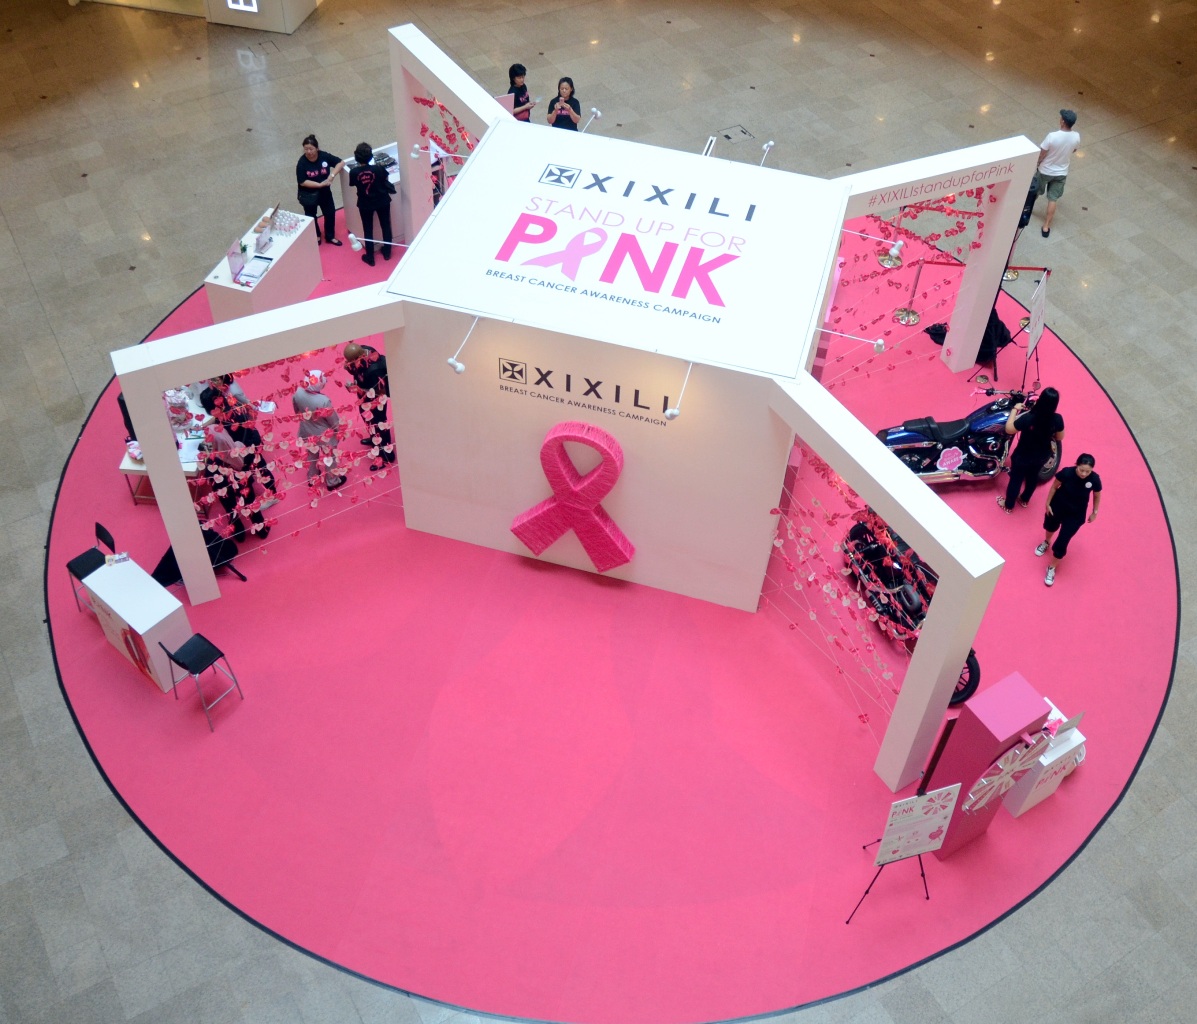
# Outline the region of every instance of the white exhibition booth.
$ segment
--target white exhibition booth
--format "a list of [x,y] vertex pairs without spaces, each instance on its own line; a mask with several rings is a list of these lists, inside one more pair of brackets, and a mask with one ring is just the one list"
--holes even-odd
[[[480,142],[435,212],[422,174],[402,175],[395,231],[413,245],[387,283],[285,307],[114,353],[113,360],[191,601],[220,597],[161,400],[167,388],[378,333],[384,335],[406,526],[533,558],[512,524],[552,494],[540,459],[550,430],[578,422],[614,441],[622,453],[618,475],[600,505],[635,551],[608,575],[754,612],[773,541],[777,506],[795,436],[829,465],[940,573],[940,583],[877,758],[876,773],[895,792],[919,777],[1003,563],[995,551],[905,467],[809,373],[834,287],[834,269],[845,220],[916,195],[929,199],[966,186],[993,185],[984,243],[968,255],[944,360],[952,371],[972,367],[1039,150],[1018,137],[829,181],[751,165],[517,122],[412,25],[390,31],[398,153],[418,146],[427,99],[442,102]],[[595,561],[570,529],[544,549],[539,558],[593,572]],[[578,474],[599,465],[595,452],[573,451]]]

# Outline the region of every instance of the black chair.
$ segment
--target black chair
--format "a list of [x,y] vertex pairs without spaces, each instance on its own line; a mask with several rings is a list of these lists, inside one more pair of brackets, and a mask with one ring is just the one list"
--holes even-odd
[[[232,668],[223,652],[202,635],[196,633],[173,653],[160,642],[160,646],[170,659],[170,672],[174,697],[178,700],[177,687],[187,675],[192,677],[211,731],[215,731],[210,714],[210,709],[235,690],[243,701],[244,696]],[[233,684],[209,701],[205,696],[199,677],[209,669],[223,673]],[[184,671],[184,676],[176,678],[174,670],[176,666]]]
[[[67,562],[67,568],[78,611],[83,609],[79,597],[83,580],[106,563],[106,554],[99,548],[102,543],[110,552],[115,554],[115,545],[112,535],[98,521],[95,525],[96,545]],[[88,609],[93,611],[89,603]]]

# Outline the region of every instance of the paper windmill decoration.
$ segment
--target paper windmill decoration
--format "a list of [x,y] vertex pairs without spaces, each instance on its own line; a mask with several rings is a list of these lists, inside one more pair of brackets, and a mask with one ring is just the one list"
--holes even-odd
[[963,808],[965,813],[979,811],[992,801],[1003,797],[1014,785],[1022,775],[1036,764],[1050,743],[1050,738],[1041,732],[1033,741],[1016,744],[1000,756],[971,788]]

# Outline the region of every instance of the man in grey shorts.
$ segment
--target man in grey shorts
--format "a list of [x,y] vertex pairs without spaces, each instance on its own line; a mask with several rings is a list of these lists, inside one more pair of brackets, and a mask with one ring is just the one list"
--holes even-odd
[[1041,235],[1045,238],[1049,236],[1058,200],[1062,196],[1071,157],[1080,145],[1080,135],[1073,129],[1077,116],[1073,110],[1060,109],[1060,129],[1049,133],[1041,144],[1038,162],[1038,195],[1047,195],[1046,213]]

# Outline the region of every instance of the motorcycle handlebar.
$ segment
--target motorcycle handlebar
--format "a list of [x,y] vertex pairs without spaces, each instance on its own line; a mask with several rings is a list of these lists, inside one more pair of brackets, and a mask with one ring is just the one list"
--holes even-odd
[[1008,396],[1020,395],[1026,398],[1032,398],[1036,395],[1034,391],[1023,392],[1012,390],[1003,390],[991,388],[984,388],[982,389],[977,389],[972,393],[977,394],[983,394],[987,396],[1001,395]]

